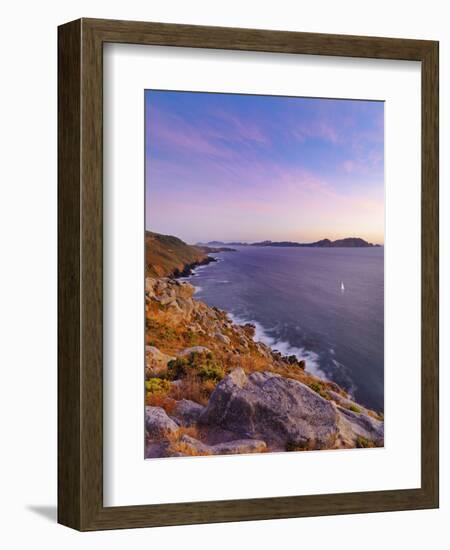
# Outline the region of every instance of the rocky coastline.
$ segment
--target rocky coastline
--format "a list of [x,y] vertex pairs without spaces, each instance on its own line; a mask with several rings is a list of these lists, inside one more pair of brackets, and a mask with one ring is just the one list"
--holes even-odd
[[146,398],[145,417],[146,437],[145,458],[269,452],[379,447],[384,445],[384,423],[382,415],[357,403],[337,384],[317,377],[307,371],[304,361],[294,356],[286,357],[254,339],[256,327],[233,323],[227,313],[193,298],[194,286],[178,280],[175,276],[188,276],[197,265],[205,265],[216,259],[206,256],[169,277],[147,277],[145,287],[146,313],[146,363],[145,374]]
[[187,264],[181,269],[175,268],[170,275],[175,278],[188,277],[192,275],[195,269],[201,266],[204,266],[217,261],[214,257],[207,255],[206,257],[200,260]]

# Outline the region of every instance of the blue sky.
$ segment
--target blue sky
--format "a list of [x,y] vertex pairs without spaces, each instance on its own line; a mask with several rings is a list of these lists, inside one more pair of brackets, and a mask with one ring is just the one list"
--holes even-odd
[[380,102],[185,92],[149,91],[145,91],[146,172],[146,228],[162,233],[175,235],[190,243],[211,240],[295,240],[305,242],[327,237],[332,239],[350,236],[358,236],[377,243],[384,242],[384,103]]

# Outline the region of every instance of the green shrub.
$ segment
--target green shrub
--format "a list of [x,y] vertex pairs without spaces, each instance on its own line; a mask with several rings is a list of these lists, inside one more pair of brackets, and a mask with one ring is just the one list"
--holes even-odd
[[346,408],[351,411],[356,413],[359,414],[361,413],[361,409],[357,406],[353,404],[351,404]]
[[317,382],[310,382],[309,385],[310,388],[314,391],[318,393],[319,393],[321,389],[321,385]]
[[218,382],[225,376],[225,372],[222,366],[215,359],[211,352],[193,352],[185,357],[180,357],[168,362],[167,371],[167,378],[172,380],[182,378],[191,374],[197,375],[203,380],[212,380]]
[[219,382],[223,379],[225,375],[225,371],[220,365],[214,364],[206,364],[199,368],[198,374],[202,380],[211,380],[215,382]]
[[168,362],[167,367],[167,378],[173,380],[184,377],[188,371],[189,365],[188,361],[184,358],[177,358]]
[[145,382],[145,386],[148,393],[155,394],[163,394],[167,393],[170,389],[170,381],[159,378],[151,378]]
[[325,399],[330,400],[330,397],[328,393],[322,383],[314,381],[308,383],[308,386],[322,397]]

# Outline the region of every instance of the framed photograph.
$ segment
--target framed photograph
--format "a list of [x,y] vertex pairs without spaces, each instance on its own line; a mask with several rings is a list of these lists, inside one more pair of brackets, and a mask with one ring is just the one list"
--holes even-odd
[[433,508],[438,506],[438,43],[431,41],[85,19],[59,26],[58,93],[59,270],[58,521],[79,531]]

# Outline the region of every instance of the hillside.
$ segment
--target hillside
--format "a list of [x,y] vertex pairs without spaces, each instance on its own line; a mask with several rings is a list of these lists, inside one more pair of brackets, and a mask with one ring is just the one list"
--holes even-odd
[[194,287],[173,279],[147,277],[146,285],[146,458],[153,457],[328,449],[383,446],[383,417],[353,401],[349,395],[335,383],[318,378],[305,369],[305,362],[295,356],[284,356],[254,339],[255,329],[251,324],[239,325],[231,321],[225,312],[194,299]]
[[198,247],[189,245],[177,237],[146,231],[145,238],[146,276],[159,277],[178,276],[184,274],[188,274],[193,267],[214,261],[214,259],[209,257],[205,251]]

